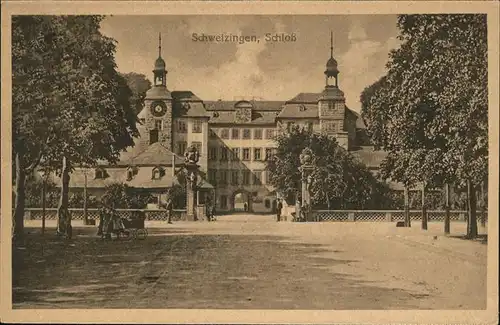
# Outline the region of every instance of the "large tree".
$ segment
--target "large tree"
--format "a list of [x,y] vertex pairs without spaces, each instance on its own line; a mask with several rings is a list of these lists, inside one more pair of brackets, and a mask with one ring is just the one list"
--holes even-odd
[[267,169],[270,174],[270,182],[275,188],[291,201],[296,195],[300,196],[301,178],[299,157],[304,148],[310,148],[313,153],[313,162],[312,183],[310,188],[311,194],[311,203],[318,208],[339,209],[360,208],[385,208],[392,204],[390,191],[386,184],[379,182],[363,164],[357,160],[338,144],[334,138],[324,135],[312,134],[305,130],[296,127],[289,133],[281,133],[276,139],[278,145],[275,156],[267,161]]
[[[62,233],[69,233],[71,220],[68,211],[68,197],[70,173],[73,167],[81,164],[94,165],[99,160],[106,160],[111,163],[115,162],[123,149],[133,144],[133,136],[137,135],[135,124],[135,113],[130,101],[132,94],[124,78],[118,74],[114,60],[115,41],[101,34],[99,28],[102,16],[14,16],[13,25],[13,64],[14,151],[22,171],[35,167],[38,162],[61,175],[61,189],[58,231]],[[24,207],[23,192],[24,176],[20,173],[16,177],[16,221],[22,220],[21,214]],[[29,166],[25,161],[33,161]],[[23,233],[19,227],[18,232]]]
[[387,75],[365,90],[361,97],[363,115],[373,141],[380,147],[390,152],[383,168],[386,176],[409,185],[420,183],[437,185],[444,182],[466,184],[468,189],[469,213],[467,235],[474,238],[477,234],[475,189],[487,178],[488,137],[487,104],[487,36],[485,15],[401,15],[398,19],[401,47],[390,53]]
[[127,81],[127,83],[132,92],[131,102],[134,107],[135,113],[138,114],[140,113],[144,106],[144,101],[146,94],[147,90],[151,89],[151,83],[145,75],[132,72],[128,73],[122,75]]

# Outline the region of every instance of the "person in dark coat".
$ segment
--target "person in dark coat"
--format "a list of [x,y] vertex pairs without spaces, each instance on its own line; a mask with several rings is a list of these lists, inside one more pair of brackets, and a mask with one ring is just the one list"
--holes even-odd
[[173,200],[169,199],[166,204],[166,208],[168,221],[168,224],[172,224],[172,220],[173,206],[172,201]]
[[278,198],[277,208],[277,212],[276,210],[277,216],[277,222],[281,221],[281,216],[283,205],[281,200],[279,199]]

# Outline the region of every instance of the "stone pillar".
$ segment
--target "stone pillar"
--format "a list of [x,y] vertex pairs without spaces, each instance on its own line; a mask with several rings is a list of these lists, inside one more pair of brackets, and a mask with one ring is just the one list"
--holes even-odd
[[312,152],[310,148],[305,148],[302,152],[300,156],[301,167],[299,169],[301,173],[301,178],[302,182],[301,186],[302,202],[301,207],[307,207],[305,212],[306,214],[306,221],[311,221],[308,215],[311,210],[311,202],[310,187],[312,183],[312,177],[311,175],[313,170],[312,161]]
[[196,203],[195,205],[196,200],[197,184],[197,178],[198,170],[199,166],[195,164],[186,164],[187,176],[186,188],[187,192],[186,195],[187,199],[187,203],[186,207],[187,211],[187,221],[197,221],[196,207]]
[[190,146],[185,153],[186,184],[186,196],[187,200],[186,209],[186,219],[189,221],[197,221],[197,204],[195,204],[196,200],[198,179],[198,175],[199,165],[196,164],[199,160],[199,153],[194,145]]

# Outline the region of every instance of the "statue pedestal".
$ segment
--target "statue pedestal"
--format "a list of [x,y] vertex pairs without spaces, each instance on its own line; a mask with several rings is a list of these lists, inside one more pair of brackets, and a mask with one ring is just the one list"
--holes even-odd
[[186,190],[187,203],[186,207],[187,211],[186,212],[188,221],[197,221],[196,200],[197,182],[199,166],[196,164],[186,164],[187,175]]
[[301,188],[302,200],[302,205],[308,204],[306,205],[310,206],[309,177],[311,174],[313,170],[313,166],[309,165],[304,165],[299,168],[301,172],[301,176],[302,184]]

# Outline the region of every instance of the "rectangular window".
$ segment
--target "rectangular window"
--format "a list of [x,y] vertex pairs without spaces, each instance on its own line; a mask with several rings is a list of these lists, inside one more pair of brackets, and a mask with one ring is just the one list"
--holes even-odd
[[150,130],[149,139],[149,143],[150,145],[154,143],[158,142],[159,134],[157,133],[159,133],[157,129],[152,129],[154,130]]
[[209,169],[208,172],[208,179],[210,184],[215,185],[217,184],[217,170],[213,169]]
[[202,133],[202,121],[198,120],[194,120],[192,126],[192,133]]
[[217,129],[210,129],[209,132],[209,137],[212,138],[217,138]]
[[177,131],[180,133],[187,133],[187,126],[186,121],[180,120],[178,120],[177,125]]
[[336,132],[334,133],[338,132],[337,123],[335,122],[327,122],[327,131],[330,132]]
[[287,125],[287,131],[290,132],[291,132],[295,124],[294,122],[288,122]]
[[231,173],[231,184],[234,185],[239,185],[239,171],[237,170],[232,170]]
[[272,148],[265,148],[265,160],[267,160],[271,158],[272,158]]
[[242,185],[249,185],[250,181],[250,172],[249,170],[245,170],[243,171],[242,172]]
[[219,170],[219,176],[218,183],[223,185],[227,184],[227,177],[228,171],[226,170]]
[[203,153],[202,148],[202,143],[200,142],[192,142],[192,145],[195,146],[195,147],[199,153],[200,155],[200,157]]
[[216,147],[209,147],[209,151],[208,160],[215,161],[217,160],[217,154],[218,148]]
[[256,185],[261,185],[262,183],[262,171],[254,171],[253,173],[254,177],[253,184]]
[[243,129],[243,139],[251,139],[251,130],[249,129]]
[[254,160],[258,160],[257,161],[261,160],[262,156],[261,158],[261,150],[262,152],[261,148],[254,148]]
[[268,170],[264,171],[264,182],[265,184],[269,184],[270,182],[270,175]]
[[177,143],[177,153],[182,156],[183,155],[184,155],[186,151],[187,143],[184,141],[180,141],[178,142]]
[[221,195],[220,198],[220,208],[222,209],[226,209],[227,207],[227,196],[225,195]]
[[312,122],[308,122],[307,125],[307,129],[309,133],[312,133],[313,131],[313,124]]
[[243,148],[243,155],[242,160],[248,161],[249,159],[250,161],[250,149],[248,148]]
[[254,139],[262,139],[262,129],[254,129]]
[[275,135],[275,129],[266,129],[266,139],[274,139]]
[[240,158],[240,152],[239,148],[233,148],[232,151],[232,160],[234,161],[238,161]]
[[161,120],[155,120],[155,129],[158,130],[162,130],[163,128],[163,121]]
[[229,139],[229,129],[221,129],[221,139]]
[[223,161],[227,161],[228,159],[228,148],[226,147],[221,147],[221,151],[220,160]]
[[239,133],[239,129],[235,128],[233,128],[232,131],[232,139],[238,139],[240,138]]

